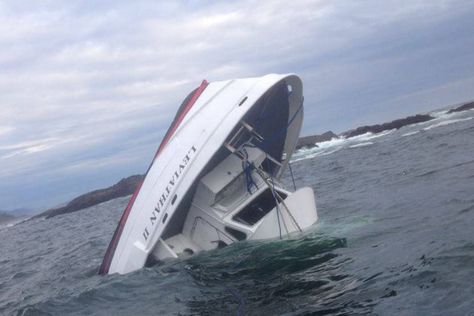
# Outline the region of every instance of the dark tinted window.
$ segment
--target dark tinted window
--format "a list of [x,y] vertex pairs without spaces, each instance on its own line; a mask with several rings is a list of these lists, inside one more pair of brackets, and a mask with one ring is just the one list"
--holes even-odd
[[[240,212],[233,216],[233,220],[243,224],[251,226],[258,222],[261,219],[276,206],[276,203],[273,195],[271,189],[267,189],[240,211]],[[279,191],[280,196],[284,199],[286,198],[286,195],[280,192]]]

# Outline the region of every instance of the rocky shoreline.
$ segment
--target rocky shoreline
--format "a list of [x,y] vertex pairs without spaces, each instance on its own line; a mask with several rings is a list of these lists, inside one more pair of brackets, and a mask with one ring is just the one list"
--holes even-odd
[[[396,129],[406,126],[433,120],[433,116],[426,114],[419,114],[407,117],[402,119],[398,119],[387,123],[363,126],[343,132],[337,135],[331,131],[328,131],[319,135],[313,135],[301,137],[296,145],[296,149],[317,147],[319,143],[343,137],[345,138],[349,138],[368,133],[378,133],[389,130]],[[474,109],[474,101],[472,101],[448,110],[446,114],[450,114]]]
[[311,147],[318,146],[315,144],[322,142],[331,140],[333,138],[338,138],[338,135],[337,135],[331,131],[328,131],[324,133],[319,135],[312,135],[308,136],[300,137],[296,146],[296,149],[299,149],[303,147]]
[[358,128],[341,133],[340,136],[347,138],[349,138],[368,133],[380,133],[387,130],[398,129],[402,127],[414,124],[425,122],[434,119],[431,115],[419,114],[414,116],[410,116],[402,119],[398,119],[387,123],[372,125],[358,127]]
[[381,124],[369,125],[363,126],[350,130],[343,132],[338,135],[334,134],[331,130],[320,135],[316,135],[301,137],[298,142],[296,148],[297,149],[305,147],[308,148],[317,147],[318,143],[326,141],[343,137],[344,138],[349,138],[357,136],[368,133],[372,133],[374,134],[389,130],[396,129],[406,126],[414,124],[428,121],[435,118],[431,116],[426,114],[417,114],[419,115],[409,116],[402,119],[398,119],[393,121]]

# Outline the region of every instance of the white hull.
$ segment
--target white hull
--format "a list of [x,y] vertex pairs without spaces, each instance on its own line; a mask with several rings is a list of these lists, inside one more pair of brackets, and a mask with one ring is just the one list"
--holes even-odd
[[[116,231],[101,268],[101,273],[126,273],[142,268],[150,257],[159,260],[221,247],[241,239],[258,239],[275,237],[306,228],[317,220],[316,208],[313,193],[310,188],[304,188],[292,193],[282,188],[278,181],[291,156],[297,141],[303,118],[302,103],[302,87],[300,79],[293,75],[269,75],[262,77],[216,82],[201,86],[188,102],[182,115],[177,118],[178,124],[171,128],[153,161],[142,184],[132,198]],[[259,137],[246,122],[241,120],[255,118],[257,109],[264,108],[260,113],[277,113],[278,109],[270,111],[264,107],[273,106],[270,92],[277,96],[283,86],[291,86],[291,92],[286,101],[285,116],[286,124],[280,148],[271,144],[272,148],[281,157],[273,157],[258,147],[245,149],[246,154],[250,152],[247,163],[253,163],[257,168],[252,170],[248,169],[245,175],[250,178],[255,186],[249,192],[234,184],[241,180],[243,163],[237,147],[232,147],[229,141],[233,140],[238,145],[239,139],[229,139],[238,133]],[[253,212],[247,209],[259,196],[267,208],[256,223]],[[263,160],[268,164],[269,159],[274,159],[274,166],[264,171]],[[263,124],[272,118],[259,118]],[[274,204],[268,199],[270,193],[275,199]],[[232,194],[224,195],[228,190],[238,190]],[[275,197],[275,193],[284,197],[284,201]],[[246,223],[246,217],[252,224]],[[277,129],[274,134],[282,132]]]

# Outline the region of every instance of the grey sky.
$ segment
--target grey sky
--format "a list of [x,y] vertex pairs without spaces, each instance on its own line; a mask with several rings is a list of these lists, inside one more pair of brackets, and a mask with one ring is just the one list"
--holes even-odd
[[295,72],[304,80],[306,113],[303,135],[331,129],[338,132],[367,123],[376,123],[474,98],[474,35],[474,1],[270,1],[246,0],[241,1],[175,1],[164,3],[156,1],[102,1],[98,4],[90,1],[40,1],[0,1],[0,181],[0,210],[24,207],[42,208],[66,201],[80,193],[112,184],[123,176],[144,172],[179,103],[203,79],[216,80],[276,73]]

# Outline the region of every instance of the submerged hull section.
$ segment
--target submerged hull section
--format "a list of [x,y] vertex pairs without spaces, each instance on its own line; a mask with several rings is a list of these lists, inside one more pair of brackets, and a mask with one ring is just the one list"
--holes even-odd
[[[285,168],[295,147],[303,119],[301,81],[296,75],[269,75],[262,77],[209,83],[205,82],[186,99],[161,144],[144,180],[130,200],[110,244],[100,270],[100,274],[115,273],[126,273],[142,268],[150,258],[160,260],[220,247],[242,239],[258,239],[275,237],[303,229],[317,220],[316,209],[312,189],[305,188],[292,193],[283,189],[278,180]],[[261,215],[255,216],[253,209],[260,210]],[[298,205],[297,200],[305,200],[304,205]]]

